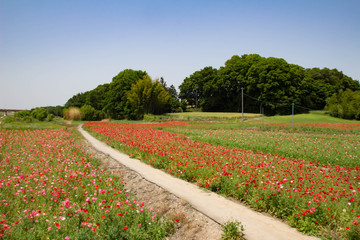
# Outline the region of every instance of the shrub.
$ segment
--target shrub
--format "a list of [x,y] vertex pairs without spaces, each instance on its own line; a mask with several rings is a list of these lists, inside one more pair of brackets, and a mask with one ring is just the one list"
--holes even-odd
[[97,120],[97,121],[105,119],[106,115],[105,112],[104,112],[100,110],[96,110],[95,115],[94,114],[95,119],[93,120]]
[[59,117],[63,117],[63,113],[64,107],[62,106],[50,106],[46,107],[48,114],[53,114],[55,116]]
[[14,114],[15,118],[22,118],[20,119],[27,117],[31,117],[31,112],[27,110],[22,111],[18,112],[17,112]]
[[91,106],[89,105],[84,104],[86,105],[84,105],[80,108],[81,116],[82,120],[86,120],[89,121],[93,120],[96,110]]
[[6,116],[2,118],[1,121],[3,123],[11,123],[15,121],[14,117],[12,116]]
[[26,116],[22,118],[22,121],[27,123],[31,123],[33,120],[34,119],[30,116]]
[[35,118],[40,121],[44,121],[45,120],[47,116],[47,112],[45,108],[36,108],[31,111],[31,115],[34,119]]
[[33,121],[32,112],[27,110],[23,110],[25,111],[21,111],[14,114],[15,120],[20,121],[26,122],[27,123],[31,123]]
[[143,120],[146,122],[153,122],[157,121],[157,119],[155,115],[151,114],[145,114]]
[[226,222],[222,229],[223,233],[222,234],[222,239],[227,240],[239,240],[244,239],[243,236],[244,227],[243,226],[240,221],[229,221],[227,222]]
[[331,116],[338,117],[346,119],[353,119],[360,120],[360,91],[356,91],[354,92],[348,89],[345,91],[341,91],[338,93],[336,93],[331,97],[327,99],[327,104],[325,109],[328,110]]
[[46,121],[50,121],[49,122],[53,120],[55,116],[52,114],[48,114],[46,120]]
[[91,121],[97,121],[101,120],[105,118],[105,114],[103,111],[97,110],[93,107],[91,105],[87,105],[85,104],[80,108],[82,119],[82,120]]

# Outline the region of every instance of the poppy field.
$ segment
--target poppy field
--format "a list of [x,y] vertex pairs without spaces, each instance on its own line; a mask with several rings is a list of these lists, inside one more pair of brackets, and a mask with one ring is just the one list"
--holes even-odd
[[[256,152],[273,153],[281,156],[299,159],[303,159],[325,165],[336,165],[346,167],[355,167],[359,166],[360,156],[360,137],[356,134],[324,134],[309,134],[309,132],[299,132],[295,133],[278,131],[252,131],[241,129],[232,130],[226,129],[218,129],[208,128],[202,124],[196,124],[187,128],[179,127],[168,128],[165,130],[177,133],[184,134],[194,140],[210,143],[216,145],[223,145],[232,148],[251,150]],[[337,129],[349,129],[349,126],[334,124]],[[324,128],[328,128],[330,124],[314,125],[312,126],[324,126]],[[354,126],[360,128],[360,123],[359,126]]]
[[125,184],[118,173],[108,172],[100,168],[99,161],[87,154],[81,145],[77,141],[78,135],[73,131],[64,129],[42,130],[10,130],[0,129],[0,238],[9,239],[163,239],[172,229],[171,223],[157,216],[157,210],[152,208],[152,203],[137,201],[126,191]]
[[[168,173],[223,195],[235,198],[258,210],[267,212],[287,221],[289,225],[297,228],[303,232],[329,239],[337,238],[346,239],[360,239],[360,169],[357,163],[359,158],[358,141],[356,136],[345,135],[338,141],[328,136],[316,134],[312,135],[308,133],[304,136],[298,133],[289,133],[282,136],[283,132],[267,136],[269,132],[265,132],[250,130],[222,129],[203,128],[212,124],[207,123],[203,125],[181,122],[167,122],[163,123],[138,124],[124,123],[84,123],[84,128],[94,135],[108,144],[125,152],[155,167],[162,169]],[[266,147],[267,151],[244,149],[242,143],[248,141],[248,145],[272,144],[276,147]],[[317,154],[321,155],[320,159],[306,157]],[[308,149],[310,154],[303,154],[304,149]],[[336,160],[326,161],[326,159],[333,159],[333,154]],[[293,155],[286,154],[286,150]]]

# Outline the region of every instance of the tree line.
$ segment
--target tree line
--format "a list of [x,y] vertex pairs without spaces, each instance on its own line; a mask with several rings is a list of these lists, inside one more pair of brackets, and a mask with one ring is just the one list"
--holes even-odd
[[178,94],[176,89],[172,84],[169,88],[163,78],[153,81],[145,71],[128,69],[122,71],[114,77],[110,83],[103,84],[90,91],[76,94],[65,103],[65,110],[75,106],[80,109],[83,120],[99,120],[104,118],[123,119],[142,119],[145,114],[160,114],[168,112],[183,111],[188,106],[204,111],[215,112],[240,112],[244,106],[244,112],[255,113],[261,112],[267,115],[282,114],[291,114],[291,104],[298,106],[296,113],[306,112],[310,109],[321,110],[325,108],[334,116],[352,118],[359,115],[343,114],[347,112],[358,112],[359,106],[353,103],[351,108],[347,106],[349,99],[359,99],[355,97],[347,97],[359,94],[360,88],[360,83],[336,69],[322,68],[304,68],[298,65],[287,63],[284,59],[272,57],[266,58],[256,54],[246,54],[241,56],[235,55],[228,60],[218,69],[209,66],[195,72],[185,78],[179,87],[180,93]]
[[327,104],[325,109],[329,112],[331,116],[347,119],[353,119],[360,120],[360,91],[353,91],[349,89],[345,90],[346,91],[341,90],[337,93],[336,93],[331,97],[327,99]]
[[261,56],[257,54],[246,54],[241,56],[235,55],[225,62],[225,65],[217,69],[209,66],[195,72],[185,79],[179,87],[180,91],[179,97],[186,100],[196,108],[200,108],[204,111],[217,112],[237,112],[241,111],[242,105],[242,96],[244,100],[243,105],[245,112],[259,113],[259,109],[264,109],[264,113],[268,115],[281,114],[291,114],[291,103],[304,107],[299,111],[306,112],[307,109],[322,110],[326,105],[326,100],[340,91],[345,91],[348,89],[354,91],[360,90],[360,85],[358,81],[352,79],[336,69],[331,69],[325,68],[321,69],[317,68],[306,69],[298,65],[287,63],[284,59],[271,57],[267,58]]
[[112,79],[111,83],[99,85],[94,89],[83,93],[79,93],[75,95],[66,102],[65,107],[67,109],[74,107],[80,108],[83,120],[100,120],[106,117],[117,119],[142,119],[145,114],[161,114],[175,110],[180,107],[180,103],[177,94],[176,88],[172,85],[168,88],[163,78],[159,80],[152,80],[148,74],[144,71],[138,70],[127,69],[122,71]]

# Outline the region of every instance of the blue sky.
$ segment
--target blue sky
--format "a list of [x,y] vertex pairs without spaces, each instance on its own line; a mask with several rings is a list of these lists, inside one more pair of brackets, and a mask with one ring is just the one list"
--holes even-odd
[[314,67],[322,67],[336,68],[356,80],[360,80],[360,1],[356,0],[333,1],[329,0],[273,0],[269,1],[225,0],[141,0],[137,1],[119,0],[0,0],[0,108],[28,109],[39,106],[62,105],[75,94],[93,89],[100,84],[109,83],[116,74],[125,69],[144,70],[153,78],[163,77],[168,84],[178,86],[188,75],[207,66],[218,68],[233,55],[256,53],[266,57],[278,57],[307,68]]

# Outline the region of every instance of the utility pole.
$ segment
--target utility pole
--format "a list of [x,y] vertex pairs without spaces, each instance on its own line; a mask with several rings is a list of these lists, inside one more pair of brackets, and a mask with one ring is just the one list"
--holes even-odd
[[243,86],[241,89],[242,97],[242,121],[244,121],[244,117],[243,106],[243,88],[244,90]]
[[292,127],[294,127],[294,103],[292,103]]

